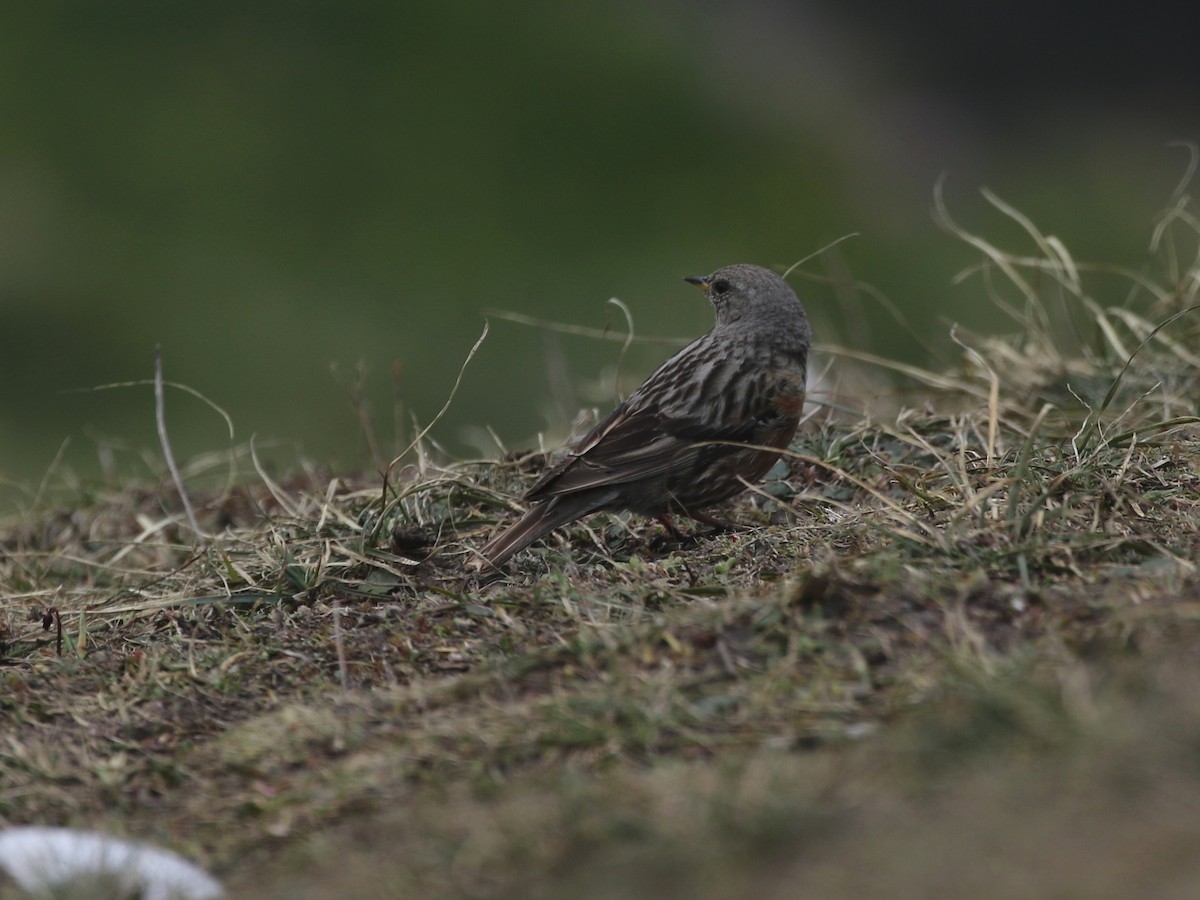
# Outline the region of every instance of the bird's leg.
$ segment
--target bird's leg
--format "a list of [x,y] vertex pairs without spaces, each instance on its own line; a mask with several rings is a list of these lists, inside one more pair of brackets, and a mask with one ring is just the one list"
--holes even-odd
[[684,540],[684,536],[677,528],[668,514],[663,514],[655,517],[664,527],[675,542],[680,543]]
[[[735,523],[727,522],[702,512],[679,510],[682,514],[695,521],[708,526],[720,532],[741,530],[744,526]],[[659,522],[663,525],[672,539],[677,543],[682,543],[686,537],[675,525],[669,514],[663,514],[656,517]]]
[[741,527],[738,524],[725,521],[701,512],[685,512],[684,514],[696,521],[721,531],[727,531],[736,530]]

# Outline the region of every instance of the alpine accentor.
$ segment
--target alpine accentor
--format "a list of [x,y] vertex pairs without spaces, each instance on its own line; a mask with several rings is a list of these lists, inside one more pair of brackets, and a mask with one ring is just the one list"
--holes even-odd
[[597,511],[628,510],[656,518],[678,513],[709,522],[699,511],[733,497],[761,478],[778,458],[778,452],[736,446],[745,444],[786,449],[798,426],[805,399],[806,370],[811,334],[805,310],[788,284],[779,275],[755,265],[737,264],[719,269],[708,276],[684,279],[703,288],[715,311],[715,327],[670,358],[602,422],[592,429],[560,464],[546,472],[524,496],[533,507],[484,546],[480,552],[495,568],[551,530]]

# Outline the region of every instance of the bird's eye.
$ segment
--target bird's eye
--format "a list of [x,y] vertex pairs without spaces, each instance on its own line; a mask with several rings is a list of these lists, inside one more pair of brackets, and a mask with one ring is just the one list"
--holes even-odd
[[719,279],[712,283],[712,291],[718,295],[725,295],[731,288],[730,282],[724,279]]

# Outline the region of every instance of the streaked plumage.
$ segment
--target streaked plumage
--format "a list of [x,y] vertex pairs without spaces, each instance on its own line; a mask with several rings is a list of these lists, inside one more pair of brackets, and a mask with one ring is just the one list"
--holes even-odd
[[724,267],[707,276],[686,279],[703,287],[715,310],[715,328],[668,359],[622,404],[586,435],[561,463],[548,471],[525,495],[532,508],[482,548],[481,553],[495,568],[556,527],[601,510],[628,510],[654,517],[678,512],[689,516],[732,497],[763,476],[778,457],[778,453],[730,446],[727,442],[785,448],[795,433],[803,407],[810,329],[803,306],[783,279],[764,268],[741,264]]

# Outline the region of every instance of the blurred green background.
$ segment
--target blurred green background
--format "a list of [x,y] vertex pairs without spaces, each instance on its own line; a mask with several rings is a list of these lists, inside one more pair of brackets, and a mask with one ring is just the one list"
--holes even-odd
[[[1187,70],[1196,12],[1141,9],[1132,28],[1124,12],[1074,4],[971,10],[961,4],[681,3],[269,3],[53,2],[6,5],[0,24],[0,481],[36,485],[65,444],[61,464],[81,473],[155,465],[154,413],[149,386],[87,392],[90,387],[151,377],[154,345],[162,344],[167,378],[196,388],[231,413],[240,443],[255,434],[285,467],[301,455],[344,471],[373,464],[351,396],[359,376],[386,453],[392,449],[397,386],[405,413],[428,423],[443,403],[490,307],[592,327],[624,327],[610,296],[631,307],[639,335],[696,336],[712,321],[701,296],[679,279],[739,260],[784,267],[850,231],[859,235],[803,267],[811,275],[861,278],[883,291],[934,344],[943,343],[951,320],[984,330],[1005,325],[976,290],[949,283],[973,254],[937,228],[930,214],[934,182],[945,172],[947,201],[961,221],[1005,241],[1016,235],[977,195],[985,183],[1085,258],[1138,267],[1144,262],[1150,224],[1184,170],[1187,155],[1166,141],[1197,138],[1197,81]],[[453,454],[484,453],[486,425],[511,446],[528,446],[540,430],[559,438],[579,404],[608,405],[619,344],[558,335],[496,319],[434,438]],[[921,361],[925,352],[866,297],[794,280],[824,340]],[[179,458],[229,447],[223,422],[191,396],[168,393],[168,421]],[[670,352],[665,345],[637,345],[621,366],[635,380]]]

